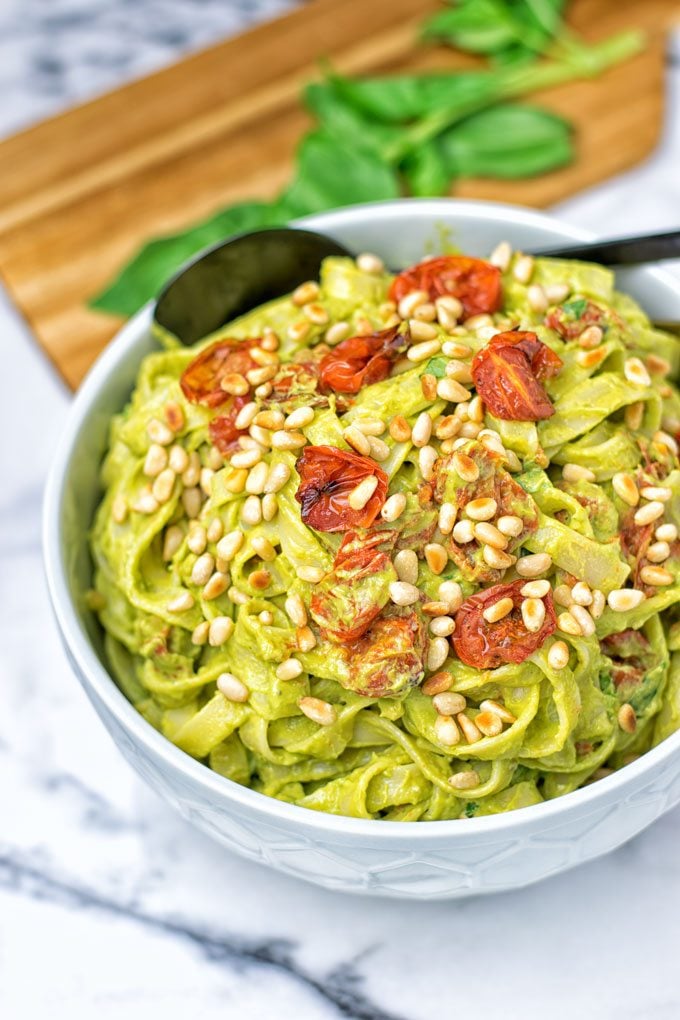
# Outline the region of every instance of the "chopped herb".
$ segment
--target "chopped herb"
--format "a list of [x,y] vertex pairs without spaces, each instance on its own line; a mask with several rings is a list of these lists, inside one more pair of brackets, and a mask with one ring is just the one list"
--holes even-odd
[[584,314],[586,310],[588,302],[585,298],[578,298],[564,303],[561,307],[566,314],[570,316],[575,320],[580,319]]
[[478,802],[472,801],[468,801],[465,806],[464,813],[467,818],[471,818],[475,816],[476,813],[479,808]]
[[438,379],[445,377],[446,368],[448,361],[444,358],[438,357],[430,360],[426,365],[424,374],[429,374],[433,375]]

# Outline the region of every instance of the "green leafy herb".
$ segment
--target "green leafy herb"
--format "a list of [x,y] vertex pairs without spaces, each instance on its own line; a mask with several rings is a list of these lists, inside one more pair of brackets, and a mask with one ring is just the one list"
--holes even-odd
[[589,47],[572,36],[562,22],[563,0],[458,0],[426,23],[422,34],[492,58],[493,65],[485,69],[352,79],[326,68],[324,80],[307,86],[303,101],[318,123],[300,142],[291,184],[272,201],[241,202],[220,211],[192,228],[148,243],[93,303],[98,310],[129,315],[154,296],[181,264],[205,248],[241,232],[285,223],[296,217],[333,207],[397,197],[407,187],[410,194],[421,196],[445,194],[457,179],[474,176],[514,179],[546,172],[568,163],[574,156],[571,125],[563,118],[544,110],[514,102],[518,97],[581,77],[591,77],[640,50],[641,34],[631,30]]
[[425,368],[425,374],[429,374],[433,375],[438,379],[444,378],[446,373],[447,359],[439,357],[429,360]]
[[476,813],[479,808],[479,803],[472,801],[468,801],[465,806],[464,812],[466,817],[470,818],[474,817]]
[[584,314],[586,310],[588,302],[585,298],[578,298],[567,302],[563,303],[562,308],[567,315],[573,317],[574,321],[580,319]]

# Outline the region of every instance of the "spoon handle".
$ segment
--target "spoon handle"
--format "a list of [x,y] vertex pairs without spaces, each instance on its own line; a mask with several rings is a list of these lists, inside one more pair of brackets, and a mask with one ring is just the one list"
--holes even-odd
[[539,255],[560,258],[581,259],[610,266],[634,264],[674,258],[680,258],[680,228],[667,232],[643,235],[633,237],[591,242],[544,250],[534,253]]

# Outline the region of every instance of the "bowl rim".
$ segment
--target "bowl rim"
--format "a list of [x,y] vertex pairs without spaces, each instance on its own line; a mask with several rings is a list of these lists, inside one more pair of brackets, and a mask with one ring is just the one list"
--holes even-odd
[[[623,795],[625,788],[640,785],[636,782],[680,751],[680,730],[630,764],[603,779],[558,798],[496,815],[418,823],[355,818],[316,811],[285,802],[235,783],[188,755],[148,723],[127,699],[99,659],[85,631],[69,593],[60,533],[68,467],[83,425],[96,403],[110,373],[148,330],[152,317],[152,301],[127,321],[95,361],[75,395],[54,453],[44,495],[42,528],[44,566],[51,605],[65,648],[89,697],[94,694],[131,738],[172,772],[178,771],[210,795],[216,807],[227,810],[230,802],[270,823],[304,828],[313,833],[391,843],[407,841],[451,844],[451,840],[490,836],[530,828],[590,812]],[[556,230],[575,242],[593,240],[595,234],[533,209],[505,203],[445,198],[441,199],[401,199],[360,204],[300,218],[292,224],[332,232],[333,226],[365,223],[374,210],[393,219],[409,218],[415,205],[423,215],[435,219],[453,211],[482,220],[502,221],[519,226],[539,226]],[[656,267],[648,267],[651,274],[680,297],[680,284],[673,276]]]

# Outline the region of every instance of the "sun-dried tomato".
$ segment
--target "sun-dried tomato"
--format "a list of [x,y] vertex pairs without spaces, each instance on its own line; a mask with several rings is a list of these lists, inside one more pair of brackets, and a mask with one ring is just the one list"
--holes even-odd
[[237,396],[232,399],[232,403],[227,413],[214,418],[209,424],[208,429],[211,441],[223,455],[227,456],[238,447],[238,437],[247,434],[248,429],[238,429],[235,424],[235,420],[240,410],[248,401],[248,396]]
[[465,256],[442,256],[421,262],[405,270],[396,277],[390,288],[389,298],[397,303],[412,291],[421,290],[427,293],[432,301],[439,297],[450,295],[461,300],[466,318],[481,313],[492,313],[498,310],[502,302],[501,274],[498,268],[483,260]]
[[358,393],[362,387],[378,382],[388,377],[392,365],[399,353],[406,345],[405,337],[399,332],[399,326],[395,326],[369,335],[356,336],[344,340],[325,356],[320,364],[320,375],[322,387],[327,391],[348,394]]
[[302,405],[315,407],[328,406],[328,399],[319,392],[319,365],[311,361],[285,363],[281,366],[277,374],[271,381],[272,389],[270,394],[267,398],[267,402],[277,404],[284,413],[288,413]]
[[222,389],[221,383],[226,376],[236,374],[245,376],[247,372],[258,367],[248,352],[252,348],[259,345],[260,339],[237,339],[229,338],[217,341],[206,348],[187,366],[180,379],[180,385],[185,396],[190,402],[211,407],[217,407],[229,400],[231,396]]
[[389,615],[380,615],[361,638],[348,648],[349,677],[344,686],[360,695],[373,698],[392,697],[406,692],[419,683],[424,674],[423,656],[426,643],[425,625],[414,611],[394,609]]
[[534,421],[550,417],[555,409],[539,381],[556,375],[562,365],[561,359],[532,332],[510,331],[497,334],[475,356],[472,362],[472,375],[477,391],[492,414],[504,420],[515,420]]
[[[520,591],[527,581],[521,579],[507,584],[499,584],[481,591],[465,600],[455,615],[456,627],[451,639],[456,653],[461,661],[476,668],[493,669],[505,663],[520,663],[540,647],[549,635],[555,631],[557,624],[551,593],[547,594],[542,600],[545,607],[545,621],[539,631],[534,633],[528,631],[523,621],[520,608],[524,598]],[[512,598],[514,609],[497,623],[488,623],[483,616],[484,610],[504,598]]]
[[575,298],[551,310],[545,318],[545,324],[556,332],[564,339],[568,341],[576,338],[590,325],[599,325],[604,331],[611,325],[621,329],[625,328],[625,324],[619,315],[613,310],[603,308],[591,300],[583,298]]
[[361,537],[352,531],[346,534],[336,555],[332,569],[315,587],[310,603],[310,613],[326,638],[341,643],[354,642],[362,636],[389,600],[389,585],[398,578],[386,550],[393,546],[396,532],[380,531]]
[[[388,487],[388,476],[372,459],[330,446],[306,446],[296,466],[301,480],[295,496],[301,506],[301,516],[305,524],[320,531],[331,532],[370,527],[384,504]],[[349,505],[348,498],[359,482],[374,475],[378,484],[363,508],[356,510]]]

